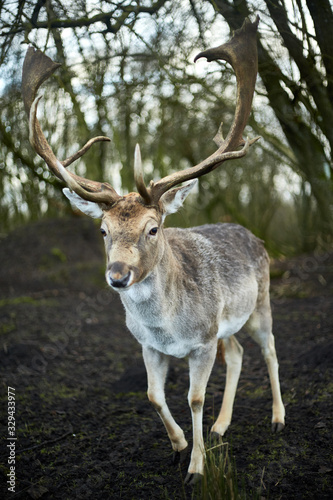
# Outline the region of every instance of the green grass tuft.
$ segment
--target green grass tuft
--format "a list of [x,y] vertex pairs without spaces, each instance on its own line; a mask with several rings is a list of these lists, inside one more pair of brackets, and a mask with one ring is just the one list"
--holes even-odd
[[227,443],[212,444],[210,448],[206,450],[206,457],[204,473],[201,483],[198,483],[194,492],[193,498],[203,500],[244,500],[248,499],[255,500],[260,500],[260,492],[250,492],[245,488],[244,484],[240,487],[239,480],[234,461],[229,450],[229,444]]

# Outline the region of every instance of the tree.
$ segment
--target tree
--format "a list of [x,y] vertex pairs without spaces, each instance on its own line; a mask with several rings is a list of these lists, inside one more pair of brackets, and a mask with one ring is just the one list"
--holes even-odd
[[[333,24],[333,16],[332,7],[329,0],[309,0],[292,2],[289,11],[284,0],[264,0],[268,10],[263,12],[264,21],[268,22],[271,30],[271,20],[274,24],[273,40],[259,36],[259,73],[270,105],[274,111],[296,160],[295,165],[309,183],[317,203],[321,218],[323,231],[332,235],[332,193],[333,185],[332,172],[333,130],[332,126],[333,114],[333,46],[332,42]],[[243,0],[233,1],[217,0],[212,3],[227,21],[231,29],[237,29],[246,17],[256,11],[255,3]],[[274,40],[282,39],[286,54],[280,53],[271,45]],[[309,28],[313,22],[314,32]],[[286,56],[289,60],[286,65]]]
[[[111,181],[117,189],[129,190],[133,188],[132,162],[135,142],[140,141],[147,176],[156,177],[172,169],[197,163],[215,149],[211,141],[222,119],[227,130],[233,114],[232,90],[235,86],[233,73],[227,66],[215,63],[206,66],[204,71],[192,65],[194,51],[225,41],[229,31],[239,27],[246,16],[261,15],[259,46],[259,80],[248,132],[252,136],[259,133],[264,138],[241,163],[227,164],[200,184],[199,206],[206,210],[205,215],[193,208],[196,221],[228,217],[245,224],[262,237],[274,234],[272,227],[278,207],[284,205],[286,210],[294,210],[279,194],[281,179],[293,175],[294,194],[297,206],[311,207],[311,217],[301,215],[291,233],[299,231],[301,244],[306,247],[309,232],[311,241],[323,235],[332,236],[332,167],[330,163],[332,147],[332,47],[332,10],[328,0],[294,0],[292,9],[282,0],[262,1],[258,10],[258,1],[226,0],[168,2],[164,0],[77,2],[65,0],[21,0],[0,5],[0,62],[4,87],[1,93],[0,128],[1,153],[0,158],[0,208],[3,221],[60,212],[60,184],[51,177],[41,161],[33,156],[28,143],[26,121],[20,95],[20,69],[28,42],[47,52],[54,60],[62,63],[61,69],[43,88],[44,96],[40,106],[40,118],[54,149],[60,157],[68,156],[93,135],[108,135],[112,140],[112,148],[102,143],[94,148],[76,168],[81,175]],[[306,197],[310,203],[301,204]]]

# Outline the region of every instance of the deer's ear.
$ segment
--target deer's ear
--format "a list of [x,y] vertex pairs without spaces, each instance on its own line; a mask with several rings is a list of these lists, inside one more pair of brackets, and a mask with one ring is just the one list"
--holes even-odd
[[67,188],[64,188],[63,191],[64,195],[70,200],[72,206],[78,209],[82,212],[91,217],[99,219],[103,217],[103,211],[97,203],[85,200],[79,196],[79,195]]
[[195,179],[185,185],[181,187],[172,189],[173,190],[168,191],[161,197],[160,201],[162,204],[164,211],[164,219],[168,215],[176,212],[183,204],[183,203],[190,192],[197,184],[199,180]]

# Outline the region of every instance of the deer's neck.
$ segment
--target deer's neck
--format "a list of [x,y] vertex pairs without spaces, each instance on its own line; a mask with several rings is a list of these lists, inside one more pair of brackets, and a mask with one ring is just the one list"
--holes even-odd
[[158,307],[162,309],[165,302],[173,301],[177,292],[177,284],[179,280],[179,276],[181,271],[179,262],[178,262],[171,246],[164,236],[163,247],[161,255],[158,261],[146,278],[142,281],[133,285],[127,290],[121,293],[121,299],[126,309],[133,310],[137,308],[144,309],[154,307],[156,315]]
[[[202,324],[193,311],[193,305],[189,297],[189,290],[186,284],[186,271],[177,250],[172,242],[165,241],[165,247],[161,258],[149,275],[141,282],[133,285],[120,295],[126,310],[126,322],[127,326],[134,336],[142,345],[151,347],[166,354],[181,358],[188,355],[190,351],[201,345],[202,341]],[[189,338],[188,331],[192,332]],[[207,320],[204,327],[207,328]]]

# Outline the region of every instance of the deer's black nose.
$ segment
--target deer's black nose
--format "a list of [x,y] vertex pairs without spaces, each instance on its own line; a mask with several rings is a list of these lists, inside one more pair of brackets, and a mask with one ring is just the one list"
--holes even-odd
[[109,268],[107,272],[107,276],[109,284],[113,287],[118,288],[123,288],[127,286],[129,282],[131,274],[129,267],[125,263],[119,262],[114,262]]

